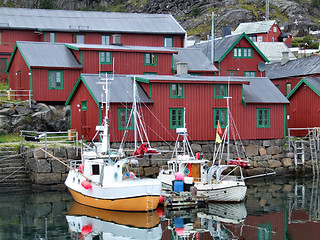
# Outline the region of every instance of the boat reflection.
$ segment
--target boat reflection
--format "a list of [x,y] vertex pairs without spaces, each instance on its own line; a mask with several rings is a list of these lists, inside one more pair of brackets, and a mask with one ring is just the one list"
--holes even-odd
[[149,212],[125,212],[104,210],[90,207],[74,202],[66,215],[67,220],[71,234],[71,239],[75,240],[76,239],[88,240],[97,239],[101,240],[112,239],[161,239],[162,231],[160,223],[160,219],[157,211]]
[[172,239],[211,239],[211,237],[214,239],[236,239],[242,237],[242,230],[247,213],[246,208],[244,203],[233,203],[235,204],[227,203],[210,203],[207,208],[176,211],[167,211],[165,217],[168,221],[168,228],[171,232],[170,237]]

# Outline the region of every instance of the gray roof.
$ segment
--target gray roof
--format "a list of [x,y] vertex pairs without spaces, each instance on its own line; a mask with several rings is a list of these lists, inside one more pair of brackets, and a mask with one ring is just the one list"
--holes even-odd
[[249,78],[251,84],[247,85],[243,85],[243,98],[244,102],[249,103],[290,103],[287,99],[280,91],[268,78],[262,77],[256,78]]
[[294,55],[286,45],[285,43],[281,42],[254,42],[254,43],[259,49],[268,59],[270,63],[275,62],[280,62],[282,58],[282,52],[286,52],[285,51],[289,52],[289,60],[295,60],[297,59]]
[[[114,75],[114,80],[110,81],[109,87],[110,91],[110,103],[133,103],[133,80],[132,76],[126,75]],[[97,82],[101,82],[101,79],[99,78],[99,74],[81,74],[82,79],[85,81],[86,85],[89,89],[89,90],[94,96],[97,101],[101,102],[105,102],[105,95],[104,84],[100,84]],[[138,83],[137,86],[137,102],[153,103],[153,102],[146,94],[142,88]],[[100,75],[100,76],[105,77],[101,75]]]
[[76,32],[81,31],[85,32],[90,31],[124,33],[126,32],[135,33],[174,34],[185,34],[186,32],[178,22],[169,14],[151,14],[131,13],[109,12],[85,11],[55,10],[18,8],[17,8],[0,8],[0,14],[1,18],[0,28],[23,29],[30,29],[34,30],[39,29],[46,31],[67,31]]
[[290,77],[301,76],[305,76],[315,74],[319,74],[320,72],[320,56],[314,56],[312,57],[300,58],[296,60],[292,60],[283,65],[279,62],[271,64],[267,64],[266,75],[269,79],[278,79]]
[[299,82],[294,88],[287,96],[288,100],[300,87],[300,86],[305,84],[309,86],[319,97],[320,95],[320,77],[303,77]]
[[206,82],[210,83],[219,82],[219,83],[224,82],[227,84],[228,82],[237,83],[235,84],[249,83],[250,79],[249,77],[219,76],[196,76],[188,74],[183,74],[179,75],[173,75],[175,76],[169,75],[136,75],[136,77],[142,78],[147,80],[161,82],[161,81],[166,82],[172,82],[176,81],[181,82],[193,82],[191,83],[198,82]]
[[270,20],[268,21],[263,21],[253,22],[243,23],[239,24],[239,25],[234,32],[234,34],[244,33],[249,34],[265,33],[269,31],[272,26],[276,21],[274,20]]
[[[230,35],[220,38],[218,38],[214,40],[215,48],[215,55],[214,57],[215,61],[218,61],[232,46],[236,41],[238,41],[242,34],[238,34],[234,35]],[[206,55],[210,62],[211,60],[211,48],[212,42],[210,39],[209,41],[202,43],[196,44],[190,47],[191,48],[200,48],[205,55]]]
[[64,44],[58,43],[53,43],[31,42],[27,42],[17,41],[16,43],[18,48],[24,57],[30,67],[45,67],[68,68],[82,68],[82,65],[78,63],[76,59],[70,50],[66,48]]
[[176,48],[177,51],[178,49],[178,54],[174,54],[173,57],[173,66],[174,70],[177,70],[177,62],[187,62],[188,64],[188,70],[193,71],[218,71],[218,70],[210,61],[206,56],[200,49],[190,48]]
[[305,81],[309,82],[310,85],[317,91],[318,91],[319,94],[320,92],[320,77],[305,77]]
[[96,50],[94,49],[101,50],[111,50],[130,51],[139,51],[139,52],[143,51],[148,52],[152,51],[159,52],[169,52],[176,53],[177,51],[177,49],[173,48],[160,47],[140,46],[130,46],[124,45],[126,46],[116,45],[112,45],[92,44],[71,44],[67,43],[66,46],[67,47],[75,49],[85,49]]

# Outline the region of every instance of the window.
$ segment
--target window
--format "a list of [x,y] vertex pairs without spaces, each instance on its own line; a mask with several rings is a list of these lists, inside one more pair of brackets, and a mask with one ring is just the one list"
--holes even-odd
[[217,128],[218,121],[219,121],[221,128],[225,128],[227,125],[227,109],[225,108],[215,108],[214,111],[214,128]]
[[50,32],[49,35],[49,42],[56,42],[56,33]]
[[0,32],[0,43],[2,43],[2,32]]
[[184,127],[184,109],[182,108],[170,108],[170,129],[174,129],[182,127]]
[[247,77],[256,77],[256,71],[244,71],[244,76]]
[[110,36],[108,35],[102,35],[102,45],[110,45]]
[[75,35],[75,37],[74,42],[80,44],[84,44],[85,42],[84,41],[84,37],[86,36],[82,35]]
[[251,58],[253,57],[252,48],[234,48],[233,51],[233,57],[236,58]]
[[124,108],[118,109],[118,130],[133,130],[134,126],[133,122],[133,118],[131,118],[130,122],[129,120],[131,112],[131,109]]
[[287,83],[286,86],[286,95],[287,95],[291,92],[292,88],[292,87],[291,83]]
[[164,37],[164,47],[174,47],[174,38],[172,37]]
[[63,89],[63,72],[61,71],[49,71],[48,74],[49,85],[49,89],[59,89],[59,90]]
[[262,224],[260,225],[259,223],[257,230],[257,239],[260,240],[270,240],[271,238],[271,233],[272,233],[271,229],[271,225],[272,224],[268,223],[264,225]]
[[275,86],[279,89],[280,89],[279,84],[278,84],[276,85]]
[[156,72],[144,72],[144,75],[158,75],[158,73]]
[[257,36],[257,42],[263,42],[263,40],[262,36]]
[[249,38],[254,42],[258,41],[257,40],[257,37],[255,36],[250,36]]
[[112,53],[110,52],[100,52],[100,63],[103,64],[112,64]]
[[81,101],[81,110],[87,110],[87,101]]
[[92,164],[92,175],[99,175],[100,173],[100,169],[98,164],[94,164],[93,166]]
[[0,58],[0,72],[5,72],[7,65],[7,59],[5,58]]
[[274,38],[273,36],[271,40],[273,43],[275,39]]
[[157,64],[157,55],[154,53],[145,53],[145,65],[156,66]]
[[227,76],[237,76],[237,71],[235,70],[227,70]]
[[184,84],[180,83],[176,83],[178,84],[170,84],[170,98],[184,98]]
[[257,128],[269,128],[270,126],[270,109],[268,108],[257,108]]
[[214,99],[219,99],[223,98],[227,96],[227,85],[215,84],[214,87]]
[[275,26],[273,26],[273,32],[277,32],[277,27]]

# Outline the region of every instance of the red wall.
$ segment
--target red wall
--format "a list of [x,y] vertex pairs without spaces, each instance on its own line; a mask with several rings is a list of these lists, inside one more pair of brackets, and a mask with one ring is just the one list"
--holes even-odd
[[[244,71],[256,71],[256,76],[259,77],[263,77],[265,76],[265,72],[260,72],[258,69],[258,65],[261,61],[265,62],[265,61],[261,56],[244,37],[239,42],[235,47],[252,48],[253,52],[253,58],[234,58],[233,55],[233,49],[227,54],[221,62],[220,65],[220,76],[227,76],[227,70],[237,70],[237,72],[236,76],[244,76]],[[219,66],[216,62],[215,66],[219,69]]]
[[290,107],[288,109],[288,113],[290,117],[288,121],[288,128],[302,128],[315,127],[319,127],[320,117],[320,97],[305,84],[303,83],[289,99],[290,103]]
[[[226,108],[227,104],[225,99],[213,99],[213,84],[185,84],[184,89],[185,99],[170,99],[169,83],[158,83],[152,82],[152,99],[154,103],[147,106],[143,106],[143,113],[148,135],[150,141],[175,141],[177,135],[175,129],[170,129],[170,108],[186,108],[186,125],[191,140],[215,140],[216,129],[213,128],[213,108]],[[284,138],[284,123],[283,104],[270,104],[266,105],[256,104],[247,105],[246,108],[242,103],[242,85],[231,85],[230,95],[233,97],[230,101],[230,109],[241,138],[242,139],[261,139]],[[110,127],[111,141],[121,141],[124,132],[118,130],[118,108],[124,108],[124,104],[111,104],[110,113]],[[271,128],[256,128],[256,108],[270,108],[271,120]],[[79,121],[78,113],[73,113],[76,109],[72,109],[72,129],[77,127],[74,121]],[[131,130],[128,137],[128,141],[133,141],[133,131]],[[97,119],[96,110],[88,115],[94,115]],[[143,84],[145,91],[149,94],[146,84]],[[91,125],[98,126],[98,121],[96,118],[96,123]],[[91,131],[90,136],[94,136],[94,131]],[[78,100],[78,90],[75,95]],[[74,105],[72,100],[71,105]]]
[[[29,73],[30,71],[23,58],[20,52],[20,51],[17,50],[14,58],[11,64],[10,70],[9,73],[9,88],[16,90],[22,90],[20,89],[26,90],[30,90],[30,77]],[[26,99],[28,98],[24,98],[22,99]]]
[[70,94],[81,72],[81,70],[63,69],[51,69],[49,70],[54,70],[63,71],[63,90],[56,90],[48,89],[48,69],[33,69],[32,73],[33,85],[33,99],[37,101],[66,101]]
[[[156,72],[160,75],[173,75],[171,68],[172,64],[172,53],[157,53],[157,66],[144,66],[144,53],[142,52],[137,53],[133,52],[112,52],[112,56],[114,59],[114,74],[139,74],[143,75],[145,71],[146,72]],[[99,73],[99,51],[83,51],[83,67],[84,65],[83,73]],[[113,64],[100,64],[100,71],[113,71]]]
[[[144,46],[164,47],[164,37],[174,37],[174,47],[184,47],[184,35],[178,35],[156,34],[143,34],[125,33],[121,34],[121,42],[123,45]],[[48,42],[49,38],[49,32],[43,32],[40,34],[35,33],[35,30],[13,30],[1,29],[2,43],[8,43],[13,44],[17,41],[23,41]],[[101,44],[101,35],[110,35],[110,42],[112,45],[113,41],[112,35],[115,33],[79,32],[75,33],[69,32],[56,32],[56,41],[64,43],[72,43],[74,38],[73,36],[76,34],[82,35],[81,34],[85,35],[84,40],[86,44]],[[47,39],[44,39],[45,35]]]

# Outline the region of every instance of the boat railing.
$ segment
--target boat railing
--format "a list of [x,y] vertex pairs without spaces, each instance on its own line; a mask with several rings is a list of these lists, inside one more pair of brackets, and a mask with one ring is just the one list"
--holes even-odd
[[82,164],[82,160],[71,160],[69,164],[71,169],[78,169],[81,164]]

